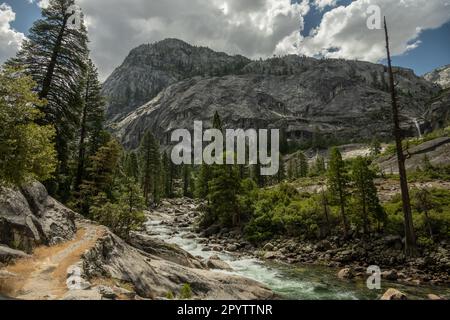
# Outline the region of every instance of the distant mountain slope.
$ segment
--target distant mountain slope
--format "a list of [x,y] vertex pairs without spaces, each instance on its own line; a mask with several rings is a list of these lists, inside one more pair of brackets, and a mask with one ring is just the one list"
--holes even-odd
[[180,40],[174,39],[167,39],[154,44],[142,45],[132,50],[121,66],[117,68],[105,82],[103,86],[103,93],[107,98],[106,116],[109,121],[114,121],[122,118],[157,95],[161,90],[178,81],[198,75],[223,75],[236,72],[251,61],[243,56],[230,56],[224,53],[219,53],[207,48],[192,46]]
[[425,79],[431,82],[438,84],[444,89],[450,88],[450,65],[446,65],[446,66],[441,67],[425,75],[424,76]]
[[[391,120],[390,98],[387,86],[387,74],[384,66],[365,62],[338,60],[320,60],[292,55],[286,57],[250,62],[234,75],[198,77],[187,79],[174,84],[165,89],[155,98],[113,126],[127,147],[133,148],[137,146],[143,133],[148,129],[154,132],[163,144],[168,144],[172,130],[179,128],[192,128],[194,120],[203,120],[207,126],[217,110],[228,128],[263,128],[267,127],[284,128],[292,140],[310,140],[315,133],[319,132],[325,139],[346,142],[369,140],[375,135],[384,136],[391,136]],[[410,69],[395,68],[402,111],[402,126],[409,135],[418,135],[418,125],[422,130],[429,126],[426,116],[428,112],[429,101],[440,91],[439,87],[415,75]]]

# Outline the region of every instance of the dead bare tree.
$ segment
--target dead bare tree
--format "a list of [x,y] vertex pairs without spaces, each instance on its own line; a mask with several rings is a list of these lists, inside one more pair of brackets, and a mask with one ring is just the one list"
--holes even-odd
[[392,108],[394,127],[394,134],[396,145],[399,171],[403,206],[405,237],[405,255],[408,257],[413,257],[417,255],[416,235],[414,229],[410,199],[405,162],[405,156],[403,150],[403,146],[402,139],[403,141],[402,131],[400,126],[398,102],[397,101],[396,87],[392,65],[390,51],[388,30],[386,20],[384,16],[384,26],[386,41],[386,45],[388,66],[392,104]]

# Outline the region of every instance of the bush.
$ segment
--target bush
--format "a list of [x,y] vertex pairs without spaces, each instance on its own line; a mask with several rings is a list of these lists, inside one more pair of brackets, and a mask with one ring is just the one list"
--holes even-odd
[[91,208],[94,220],[108,227],[116,234],[124,239],[128,239],[131,232],[138,230],[142,227],[146,219],[141,206],[137,202],[130,207],[129,199],[126,194],[122,197],[121,197],[117,203],[111,203],[107,198],[105,194],[101,194],[93,201],[98,204]]
[[181,289],[180,294],[180,299],[184,300],[188,300],[192,298],[192,290],[190,284],[186,283],[186,285],[185,283]]
[[[417,236],[422,244],[428,244],[431,240],[448,239],[450,236],[450,190],[440,189],[431,189],[426,191],[430,194],[426,205],[422,203],[418,203],[417,196],[422,190],[415,189],[411,191],[411,200],[413,212],[413,221]],[[403,216],[401,197],[399,195],[383,206],[388,214],[384,232],[391,234],[404,235]],[[423,208],[427,208],[427,214],[426,216]],[[433,239],[431,239],[430,228],[433,235]]]
[[49,179],[56,169],[56,153],[53,143],[55,132],[53,126],[39,126],[34,122],[44,117],[38,108],[44,106],[44,101],[39,100],[38,95],[32,91],[36,84],[29,78],[12,69],[0,70],[0,122],[2,126],[0,133],[0,184],[12,185],[19,185],[31,179],[35,179],[43,181]]

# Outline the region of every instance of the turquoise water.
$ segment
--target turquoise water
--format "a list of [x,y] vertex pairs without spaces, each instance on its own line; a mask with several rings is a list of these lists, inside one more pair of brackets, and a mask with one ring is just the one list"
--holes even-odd
[[[396,288],[406,293],[410,299],[425,299],[429,293],[433,293],[450,299],[450,288],[425,286],[409,286],[383,281],[381,290],[369,290],[366,285],[365,280],[344,281],[337,278],[337,270],[331,268],[316,266],[297,266],[267,262],[251,257],[239,257],[223,252],[218,254],[220,258],[233,267],[233,272],[217,271],[235,274],[256,280],[266,285],[285,299],[296,300],[358,300],[379,299],[388,288]],[[158,238],[172,244],[176,244],[193,255],[207,259],[218,252],[202,252],[204,246],[196,239],[184,239],[183,237],[188,231],[177,231],[159,223],[161,221],[152,221],[147,223],[147,230]]]

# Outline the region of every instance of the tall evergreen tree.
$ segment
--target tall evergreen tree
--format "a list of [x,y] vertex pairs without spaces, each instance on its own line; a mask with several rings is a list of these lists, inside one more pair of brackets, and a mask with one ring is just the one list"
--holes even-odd
[[308,161],[304,153],[300,152],[300,153],[298,156],[298,176],[302,178],[307,177],[308,175],[309,170],[309,166]]
[[[196,181],[195,192],[195,197],[202,199],[207,199],[209,192],[209,181],[214,177],[216,165],[208,165],[204,163],[200,166],[200,170]],[[223,125],[222,121],[218,112],[216,111],[213,118],[213,129],[217,129],[223,132]]]
[[280,152],[279,161],[279,170],[276,178],[278,183],[282,183],[286,178],[286,173],[285,162]]
[[85,177],[86,160],[96,152],[100,146],[99,139],[101,139],[101,133],[103,129],[104,115],[104,99],[101,94],[101,85],[98,79],[98,72],[95,66],[91,60],[88,60],[86,73],[82,88],[82,110],[80,123],[78,149],[77,169],[74,188],[77,191],[82,182]]
[[191,169],[189,165],[184,164],[183,167],[183,196],[187,197],[191,197],[192,196],[191,191],[192,190],[191,185]]
[[211,215],[209,216],[210,222],[215,222],[218,218],[222,225],[231,227],[240,225],[240,216],[238,196],[240,187],[239,171],[236,165],[219,165],[215,170],[215,176],[210,183],[208,198],[210,203],[209,208]]
[[378,220],[382,217],[384,212],[382,207],[380,204],[374,180],[376,176],[374,172],[370,169],[368,160],[362,157],[359,157],[353,161],[351,178],[356,190],[356,197],[358,205],[358,209],[361,213],[363,224],[363,230],[364,234],[368,234],[370,231],[370,216],[372,215]]
[[101,194],[109,200],[114,201],[114,186],[118,173],[121,158],[123,150],[120,144],[115,139],[111,139],[108,143],[101,147],[95,155],[91,157],[89,166],[87,169],[87,178],[80,187],[80,198],[77,205],[79,210],[86,216],[90,216],[91,212],[91,207],[95,205],[97,197]]
[[37,85],[36,89],[41,99],[45,99],[48,103],[40,108],[45,115],[39,124],[54,124],[56,131],[56,146],[59,163],[57,170],[57,182],[49,186],[52,193],[58,193],[62,198],[66,197],[65,193],[71,181],[67,177],[69,171],[70,147],[70,142],[74,139],[73,135],[79,120],[79,113],[81,108],[79,86],[80,81],[83,77],[86,67],[86,59],[88,54],[87,43],[87,33],[84,23],[80,20],[80,28],[71,28],[70,19],[73,13],[67,10],[75,4],[75,0],[50,0],[48,7],[42,10],[42,18],[36,21],[32,27],[21,49],[15,58],[10,60],[7,64],[23,67],[26,73],[31,76]]
[[348,195],[348,179],[346,167],[345,163],[342,158],[340,151],[336,148],[332,148],[330,156],[329,166],[328,173],[328,188],[332,197],[339,206],[343,227],[345,237],[348,237],[349,227],[346,212],[347,201]]
[[145,200],[147,205],[151,203],[156,203],[159,201],[160,193],[160,186],[159,182],[160,174],[160,161],[159,144],[155,138],[148,130],[144,135],[139,148],[139,152],[141,167],[141,178],[143,193]]
[[162,192],[163,196],[169,198],[173,197],[173,186],[174,174],[175,174],[174,170],[174,166],[172,162],[169,158],[166,152],[164,152],[162,156],[161,165],[162,165],[161,172],[162,186],[163,184]]

